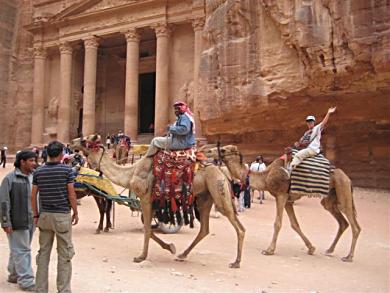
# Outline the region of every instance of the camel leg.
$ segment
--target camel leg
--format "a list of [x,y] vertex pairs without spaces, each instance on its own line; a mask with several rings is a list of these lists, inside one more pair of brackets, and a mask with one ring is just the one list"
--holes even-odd
[[276,247],[277,238],[282,225],[283,212],[288,196],[287,194],[283,195],[279,195],[275,196],[276,202],[276,207],[277,213],[276,218],[274,224],[274,232],[271,244],[270,245],[267,249],[268,250],[263,250],[262,253],[264,255],[273,255]]
[[314,253],[315,249],[315,248],[308,239],[302,232],[296,217],[293,205],[293,203],[289,202],[287,202],[285,206],[285,209],[288,215],[292,229],[296,231],[302,239],[307,247],[308,249],[308,254],[311,255]]
[[[349,254],[345,257],[342,258],[342,261],[348,262],[352,262],[356,245],[358,237],[360,233],[361,229],[357,221],[356,216],[356,212],[355,212],[353,207],[347,207],[344,213],[348,220],[351,226],[352,232],[352,237],[353,237]],[[352,204],[353,206],[353,201]]]
[[176,252],[176,248],[174,244],[172,243],[168,244],[155,235],[153,231],[151,233],[151,238],[157,243],[164,249],[168,250],[169,251],[173,254],[177,253]]
[[98,227],[95,233],[98,234],[100,234],[100,230],[101,231],[103,230],[104,212],[104,206],[101,199],[98,197],[94,196],[95,201],[98,207],[100,216],[99,223]]
[[178,259],[184,260],[191,251],[203,238],[209,234],[209,220],[211,208],[213,203],[212,199],[209,194],[208,195],[204,195],[197,197],[197,206],[199,210],[200,216],[200,224],[201,224],[199,232],[196,237],[190,245],[184,252],[179,255],[178,254]]
[[239,268],[240,266],[241,259],[243,246],[243,243],[245,235],[245,229],[239,220],[237,216],[233,210],[233,213],[229,213],[225,215],[233,226],[236,231],[237,235],[238,242],[237,249],[237,256],[235,262],[229,264],[230,269],[231,268]]
[[351,226],[352,232],[352,241],[350,251],[347,256],[342,258],[342,261],[348,262],[352,262],[357,241],[358,237],[360,233],[361,229],[357,221],[356,214],[356,210],[354,205],[352,189],[352,185],[347,175],[340,169],[336,169],[333,176],[331,181],[334,185],[336,189],[337,205],[338,209],[345,215],[348,221]]
[[152,206],[150,202],[149,201],[149,197],[146,198],[142,200],[141,201],[141,205],[144,222],[144,239],[143,250],[140,256],[136,257],[135,257],[133,261],[138,263],[141,262],[146,259],[148,252],[149,241],[151,237],[151,230],[152,210]]
[[105,226],[104,232],[109,232],[109,229],[112,228],[111,220],[111,216],[112,200],[104,200],[104,206],[106,218],[106,228]]
[[345,218],[339,210],[336,205],[335,206],[329,197],[321,200],[321,203],[327,211],[329,211],[332,215],[337,221],[339,225],[339,227],[335,238],[329,249],[326,250],[326,253],[329,254],[333,253],[337,243],[344,231],[348,228],[349,224]]

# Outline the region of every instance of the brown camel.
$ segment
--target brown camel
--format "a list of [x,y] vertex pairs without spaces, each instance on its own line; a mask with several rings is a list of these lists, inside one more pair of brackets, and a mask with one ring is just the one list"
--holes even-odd
[[[152,172],[152,158],[145,156],[132,165],[126,166],[120,166],[116,164],[110,159],[100,141],[100,136],[96,135],[91,135],[82,139],[76,139],[72,141],[72,147],[81,149],[88,157],[88,161],[103,172],[113,183],[121,186],[131,188],[140,199],[144,221],[144,241],[143,250],[140,256],[134,258],[134,262],[140,262],[146,259],[148,251],[149,240],[150,238],[157,242],[162,248],[168,250],[174,255],[176,251],[174,244],[168,244],[156,236],[151,229],[152,213],[152,202],[151,197],[152,185],[154,178]],[[229,182],[219,168],[213,165],[209,165],[199,169],[194,178],[193,187],[197,206],[200,216],[200,231],[188,248],[177,257],[182,260],[185,259],[190,252],[205,236],[209,234],[209,221],[210,211],[213,203],[217,206],[218,210],[230,221],[236,231],[238,240],[236,260],[228,266],[232,268],[239,268],[240,266],[245,229],[238,219],[232,201],[232,197]]]
[[116,163],[120,165],[124,165],[127,163],[128,159],[129,148],[125,140],[123,139],[118,142],[119,143],[114,145],[114,149],[115,153]]
[[[273,255],[276,247],[277,238],[282,225],[283,209],[287,212],[292,228],[297,232],[304,242],[308,249],[308,254],[313,254],[315,248],[301,230],[295,215],[293,204],[294,201],[299,199],[302,195],[290,195],[288,191],[290,182],[289,175],[286,169],[284,169],[284,161],[281,157],[271,163],[264,172],[250,172],[250,185],[253,189],[268,191],[276,198],[276,209],[277,213],[274,225],[274,232],[271,244],[266,250],[261,252],[265,255]],[[353,260],[354,252],[358,236],[361,230],[356,217],[356,211],[353,199],[352,188],[351,182],[347,175],[340,169],[335,169],[331,176],[329,196],[320,200],[323,207],[332,214],[339,224],[339,228],[335,238],[329,249],[325,252],[329,254],[333,252],[340,237],[350,224],[352,229],[352,241],[350,250],[348,255],[342,258],[343,261],[350,262]],[[226,165],[233,176],[242,180],[245,178],[248,173],[247,169],[240,159],[241,155],[236,146],[230,145],[220,148],[220,156],[222,160]],[[209,151],[209,155],[218,158],[218,149],[214,148]]]
[[92,191],[91,190],[83,191],[79,190],[75,190],[77,198],[78,199],[80,199],[84,197],[89,195],[93,196],[96,203],[98,207],[100,216],[98,227],[96,230],[96,234],[100,234],[100,233],[103,229],[104,216],[106,216],[106,225],[104,229],[104,232],[109,232],[109,229],[112,228],[111,220],[110,218],[111,214],[112,200],[109,200],[97,195]]

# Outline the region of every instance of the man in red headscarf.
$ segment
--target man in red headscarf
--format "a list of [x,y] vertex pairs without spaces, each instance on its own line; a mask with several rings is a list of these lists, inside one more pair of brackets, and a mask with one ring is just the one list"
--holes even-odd
[[186,103],[181,101],[177,101],[179,102],[175,102],[173,106],[177,119],[175,123],[167,127],[168,135],[165,137],[155,137],[152,141],[146,154],[149,157],[154,155],[159,149],[176,150],[180,150],[192,148],[195,144],[195,125],[193,115]]

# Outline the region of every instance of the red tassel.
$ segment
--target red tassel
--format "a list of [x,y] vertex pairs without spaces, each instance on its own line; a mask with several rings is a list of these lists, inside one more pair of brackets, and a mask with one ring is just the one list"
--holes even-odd
[[172,197],[171,202],[171,208],[172,212],[176,212],[177,210],[177,205],[174,197],[173,199]]

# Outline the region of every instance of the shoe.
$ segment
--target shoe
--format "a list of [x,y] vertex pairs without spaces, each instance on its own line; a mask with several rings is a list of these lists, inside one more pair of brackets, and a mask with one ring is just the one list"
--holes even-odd
[[33,285],[27,286],[29,287],[23,287],[25,288],[21,287],[22,292],[23,291],[30,292],[35,292],[36,287],[34,283]]
[[17,277],[8,276],[7,282],[15,284],[17,283]]

